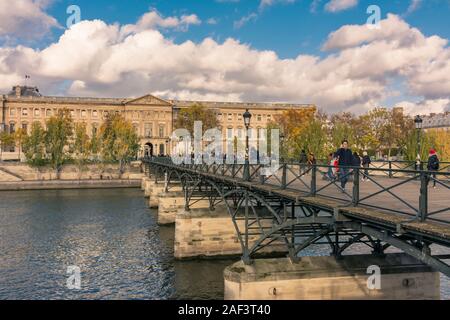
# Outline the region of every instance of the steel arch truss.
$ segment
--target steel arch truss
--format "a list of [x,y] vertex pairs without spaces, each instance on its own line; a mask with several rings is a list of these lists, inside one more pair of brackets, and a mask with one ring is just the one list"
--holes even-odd
[[298,261],[304,251],[315,245],[323,245],[330,248],[330,253],[338,258],[349,248],[356,244],[367,246],[373,254],[383,255],[385,250],[390,247],[395,247],[414,257],[435,269],[450,277],[450,267],[444,260],[450,259],[450,255],[433,255],[430,245],[436,242],[431,239],[424,239],[406,235],[397,230],[380,225],[373,225],[350,218],[338,219],[335,214],[317,206],[300,202],[248,186],[231,182],[216,172],[208,173],[202,173],[188,168],[150,162],[145,170],[155,176],[155,181],[165,178],[168,186],[175,181],[180,182],[185,195],[186,210],[201,200],[208,200],[210,209],[214,210],[219,205],[225,206],[231,218],[242,249],[242,259],[247,265],[259,254],[267,254],[274,248],[277,253],[283,252],[294,262]]

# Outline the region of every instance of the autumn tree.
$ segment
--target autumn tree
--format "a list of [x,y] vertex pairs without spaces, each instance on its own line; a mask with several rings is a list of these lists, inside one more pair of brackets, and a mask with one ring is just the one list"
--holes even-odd
[[329,131],[331,142],[333,149],[338,149],[341,145],[343,140],[348,140],[351,147],[355,147],[355,117],[352,113],[344,112],[331,116],[330,121],[330,127]]
[[71,151],[73,154],[75,162],[78,168],[79,179],[82,173],[89,158],[91,154],[91,150],[90,139],[86,131],[86,123],[77,123],[74,127],[74,133],[73,142],[71,147]]
[[[271,129],[279,129],[281,134],[285,137],[283,146],[281,147],[282,156],[288,158],[297,158],[302,149],[309,150],[308,142],[304,138],[305,132],[310,124],[315,119],[315,109],[308,109],[304,108],[302,109],[292,109],[284,111],[279,115],[275,116],[273,121],[267,126]],[[268,130],[268,136],[270,139],[270,130]]]
[[0,161],[2,158],[4,149],[13,147],[15,144],[15,142],[14,135],[7,132],[8,131],[3,131],[1,132],[0,133]]
[[23,148],[28,165],[29,164],[32,166],[38,167],[44,165],[46,160],[45,149],[45,132],[40,122],[34,122],[31,127],[30,135],[26,136],[23,142]]
[[59,179],[61,169],[63,164],[67,157],[66,150],[69,144],[69,139],[71,138],[73,131],[73,125],[69,110],[64,109],[55,116],[52,117],[46,122],[47,130],[45,134],[45,141],[46,151],[49,156],[49,160],[52,168],[56,170],[56,174],[58,179]]
[[139,139],[131,122],[127,121],[124,117],[119,114],[108,115],[106,120],[100,128],[99,135],[101,142],[101,154],[104,161],[108,161],[119,162],[119,173],[121,177],[124,172],[126,164],[132,159],[136,157],[139,149]]
[[23,144],[27,136],[28,135],[26,130],[22,128],[19,128],[19,129],[15,131],[14,136],[15,143],[18,147],[19,153],[19,161],[21,157],[22,147],[23,149]]
[[202,121],[202,135],[207,129],[215,128],[219,126],[219,122],[216,114],[214,111],[199,104],[195,104],[187,108],[183,109],[179,111],[175,124],[175,129],[187,129],[193,136],[194,130],[194,121]]

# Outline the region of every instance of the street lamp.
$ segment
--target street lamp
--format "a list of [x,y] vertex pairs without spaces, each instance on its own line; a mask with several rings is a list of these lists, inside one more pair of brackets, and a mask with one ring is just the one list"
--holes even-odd
[[249,155],[249,131],[250,123],[252,116],[248,108],[244,114],[243,113],[244,122],[246,129],[246,146],[245,163],[244,168],[243,177],[245,181],[249,181],[250,180]]
[[417,115],[414,120],[416,131],[417,129],[417,149],[418,147],[416,162],[416,167],[417,171],[418,169],[422,170],[422,163],[420,155],[421,147],[421,132],[423,123],[423,119],[419,116],[421,115]]
[[283,161],[283,157],[284,155],[283,151],[284,151],[283,149],[285,137],[284,133],[282,132],[280,135],[280,140],[281,144],[280,147],[280,151],[281,157],[280,155],[281,161]]

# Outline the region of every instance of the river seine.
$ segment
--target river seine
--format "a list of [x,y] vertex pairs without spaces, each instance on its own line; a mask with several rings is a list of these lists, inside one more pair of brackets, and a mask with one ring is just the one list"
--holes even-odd
[[[176,261],[173,257],[174,227],[158,227],[154,211],[148,209],[142,192],[137,189],[107,189],[103,190],[72,190],[0,192],[0,299],[223,299],[223,269],[236,260],[212,260]],[[67,284],[73,274],[67,269],[74,266],[80,269],[81,289],[68,289]],[[450,282],[442,275],[442,299],[450,299]],[[317,254],[328,254],[320,250]]]

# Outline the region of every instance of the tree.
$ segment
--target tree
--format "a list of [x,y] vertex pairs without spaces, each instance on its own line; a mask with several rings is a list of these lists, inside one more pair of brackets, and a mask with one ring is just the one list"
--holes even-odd
[[121,177],[124,172],[125,166],[131,159],[136,157],[139,149],[139,139],[132,124],[119,114],[108,115],[106,120],[101,127],[99,132],[101,141],[101,152],[103,160],[110,161],[119,162],[119,173]]
[[332,146],[335,151],[341,146],[343,140],[348,140],[351,147],[356,147],[355,140],[355,117],[352,113],[345,112],[344,113],[336,114],[331,117],[330,122],[331,126],[330,131],[331,138],[330,136]]
[[48,153],[50,162],[52,168],[56,170],[57,179],[59,179],[61,169],[67,157],[65,150],[68,145],[73,132],[73,123],[70,114],[69,110],[64,109],[55,116],[50,118],[47,122],[47,130],[45,134],[45,140],[46,152]]
[[73,152],[75,162],[78,168],[79,178],[80,178],[83,170],[91,154],[91,150],[90,139],[86,131],[86,123],[77,123],[74,127],[74,135],[72,147],[72,154]]
[[283,134],[285,138],[285,141],[281,149],[282,156],[288,158],[297,158],[302,149],[309,150],[308,141],[305,141],[304,136],[305,132],[310,124],[314,120],[316,109],[308,109],[299,109],[285,110],[282,114],[275,116],[273,121],[268,126],[268,136],[270,139],[271,129],[280,129],[280,135]]
[[308,152],[312,152],[317,159],[325,159],[327,154],[330,150],[328,149],[327,144],[328,139],[325,127],[326,124],[322,120],[318,118],[314,118],[309,122],[307,126],[303,132],[299,137],[300,140],[303,141],[308,148]]
[[15,142],[14,137],[14,135],[9,133],[5,131],[1,132],[0,133],[0,160],[1,160],[3,155],[3,151],[5,148],[9,148],[14,146]]
[[14,139],[19,149],[19,161],[20,161],[23,144],[27,136],[28,135],[26,130],[22,128],[19,128],[14,134]]
[[427,133],[430,135],[431,139],[434,143],[433,148],[435,148],[441,161],[449,161],[450,159],[450,131],[442,130],[436,129],[438,130],[432,130]]
[[26,136],[23,142],[23,151],[24,149],[26,159],[29,165],[37,167],[41,166],[45,164],[45,132],[40,122],[34,122],[32,125],[30,135]]
[[215,128],[219,126],[219,122],[216,114],[213,110],[207,108],[199,104],[195,104],[185,109],[181,109],[178,115],[177,119],[175,123],[175,129],[187,129],[193,136],[194,130],[194,121],[202,121],[202,135],[207,129]]

